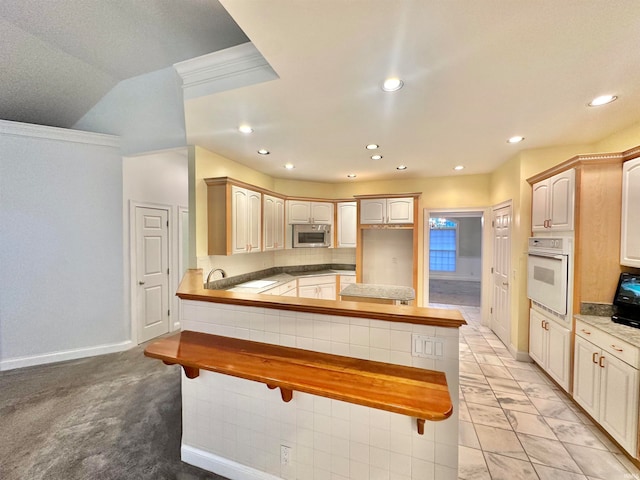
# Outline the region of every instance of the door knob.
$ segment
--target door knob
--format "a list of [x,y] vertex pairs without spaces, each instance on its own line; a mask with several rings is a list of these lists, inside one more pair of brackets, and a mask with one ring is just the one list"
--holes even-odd
[[143,281],[139,281],[138,283],[139,285],[143,285],[146,283]]

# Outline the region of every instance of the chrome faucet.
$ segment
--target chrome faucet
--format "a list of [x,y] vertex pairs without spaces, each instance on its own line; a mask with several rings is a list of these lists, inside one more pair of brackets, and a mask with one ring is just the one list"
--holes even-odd
[[213,276],[214,273],[219,272],[221,273],[222,278],[226,278],[226,273],[223,269],[219,268],[214,268],[216,269],[213,269],[208,273],[206,281],[206,286],[208,287],[212,276]]

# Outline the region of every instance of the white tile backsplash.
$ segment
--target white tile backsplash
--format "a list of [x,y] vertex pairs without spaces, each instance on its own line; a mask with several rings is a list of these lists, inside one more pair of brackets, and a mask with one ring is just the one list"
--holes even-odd
[[[421,333],[445,338],[445,356],[442,360],[420,359],[411,356],[411,335],[416,325],[348,317],[317,315],[306,313],[182,300],[183,329],[250,339],[305,349],[445,371],[454,407],[453,417],[441,422],[426,422],[424,436],[417,435],[415,418],[298,392],[289,403],[282,402],[279,390],[269,390],[264,384],[205,371],[196,379],[188,380],[183,376],[183,443],[282,478],[313,479],[350,479],[393,478],[416,480],[449,478],[457,468],[458,350],[457,328],[427,327],[419,329]],[[291,466],[280,466],[280,444],[290,445],[292,452]]]

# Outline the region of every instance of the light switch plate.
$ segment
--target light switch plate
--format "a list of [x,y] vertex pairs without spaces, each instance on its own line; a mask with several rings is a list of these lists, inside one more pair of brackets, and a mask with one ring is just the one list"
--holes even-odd
[[412,334],[412,356],[426,358],[438,359],[444,357],[444,340],[440,338],[427,336],[416,334]]

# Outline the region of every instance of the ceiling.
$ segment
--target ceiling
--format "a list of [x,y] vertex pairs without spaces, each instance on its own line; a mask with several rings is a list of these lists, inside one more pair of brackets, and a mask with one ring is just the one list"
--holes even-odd
[[[491,171],[522,149],[591,143],[640,120],[640,11],[638,0],[539,0],[535,1],[495,0],[270,0],[266,1],[220,0],[230,14],[277,73],[280,79],[188,101],[185,106],[188,143],[197,144],[274,177],[334,182],[483,173]],[[585,106],[593,97],[610,92],[620,96],[616,103],[596,108]],[[404,88],[391,94],[381,90],[380,85],[386,76],[397,76],[404,80]],[[378,143],[383,160],[372,161],[364,145]],[[254,128],[253,134],[240,134],[236,127],[246,122]],[[507,139],[518,134],[526,138],[518,145],[507,144]],[[258,148],[268,148],[270,155],[257,155]],[[288,161],[296,166],[292,171],[282,168]],[[453,167],[460,164],[466,169],[455,173]],[[400,163],[409,167],[404,171],[395,170]],[[346,179],[350,172],[358,175],[354,180]]]
[[1,0],[0,5],[0,119],[70,128],[108,92],[120,81],[167,67],[177,62],[249,41],[217,0],[115,0]]
[[[0,5],[0,92],[0,115],[2,119],[70,128],[119,81],[250,40],[274,69],[279,79],[185,101],[187,140],[274,177],[332,182],[488,173],[521,150],[572,144],[590,144],[640,120],[640,11],[637,0],[325,0],[1,0]],[[585,103],[603,93],[615,93],[620,99],[606,107],[588,108]],[[401,77],[405,87],[394,93],[383,92],[379,85],[388,75]],[[373,161],[364,146],[372,142],[380,145],[381,160]],[[255,129],[252,134],[239,134],[237,127],[247,122]],[[514,134],[526,137],[522,144],[510,145],[505,141]],[[258,148],[268,148],[270,155],[257,155]],[[290,171],[282,167],[288,161],[296,166]],[[454,165],[464,165],[462,172],[453,172]],[[408,170],[395,170],[402,163]]]

